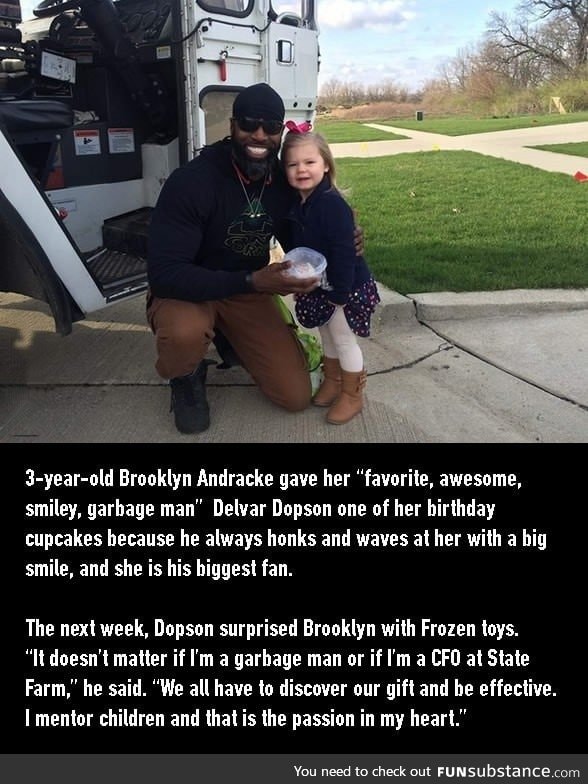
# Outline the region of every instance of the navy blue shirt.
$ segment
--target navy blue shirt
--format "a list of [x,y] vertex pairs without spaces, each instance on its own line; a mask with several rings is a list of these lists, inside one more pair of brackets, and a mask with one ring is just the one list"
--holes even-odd
[[259,269],[269,263],[269,242],[272,235],[277,237],[285,249],[289,248],[287,215],[297,194],[290,188],[281,169],[276,166],[269,182],[241,183],[233,163],[230,138],[203,149],[199,156],[173,172],[164,184],[151,219],[148,244],[148,276],[151,293],[157,297],[178,299],[196,302],[221,299],[250,291],[246,278],[247,273]]
[[351,293],[372,278],[364,257],[356,255],[354,243],[354,230],[355,224],[352,209],[339,192],[331,186],[326,176],[304,203],[300,201],[290,210],[288,217],[290,221],[290,243],[292,247],[305,246],[320,252],[326,257],[328,265],[326,271],[327,280],[332,289],[328,294],[328,299],[336,304],[342,305],[346,304]]

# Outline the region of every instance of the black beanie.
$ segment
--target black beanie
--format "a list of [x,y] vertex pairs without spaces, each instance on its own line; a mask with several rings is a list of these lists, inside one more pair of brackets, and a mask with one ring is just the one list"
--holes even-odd
[[267,84],[260,83],[246,88],[239,93],[233,104],[233,118],[250,117],[258,119],[273,120],[283,122],[285,114],[285,109],[283,101],[276,91]]

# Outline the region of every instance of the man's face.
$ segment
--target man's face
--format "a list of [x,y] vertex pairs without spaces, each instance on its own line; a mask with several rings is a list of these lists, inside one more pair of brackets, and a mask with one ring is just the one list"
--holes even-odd
[[237,119],[231,119],[231,135],[233,156],[239,168],[248,179],[255,180],[264,177],[270,173],[277,159],[281,141],[282,131],[273,134],[266,131],[260,121],[255,130],[242,130]]

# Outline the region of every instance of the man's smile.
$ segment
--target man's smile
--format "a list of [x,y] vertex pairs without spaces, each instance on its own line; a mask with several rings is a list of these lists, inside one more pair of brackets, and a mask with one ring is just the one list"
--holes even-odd
[[245,145],[245,149],[248,155],[253,158],[263,158],[267,156],[270,151],[268,147],[256,145]]

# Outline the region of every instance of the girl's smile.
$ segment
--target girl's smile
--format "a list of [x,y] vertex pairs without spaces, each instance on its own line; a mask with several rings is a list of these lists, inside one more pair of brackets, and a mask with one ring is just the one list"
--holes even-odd
[[286,174],[289,184],[299,192],[304,202],[314,190],[322,181],[325,174],[329,169],[319,152],[317,145],[312,142],[298,144],[288,149],[285,168]]

